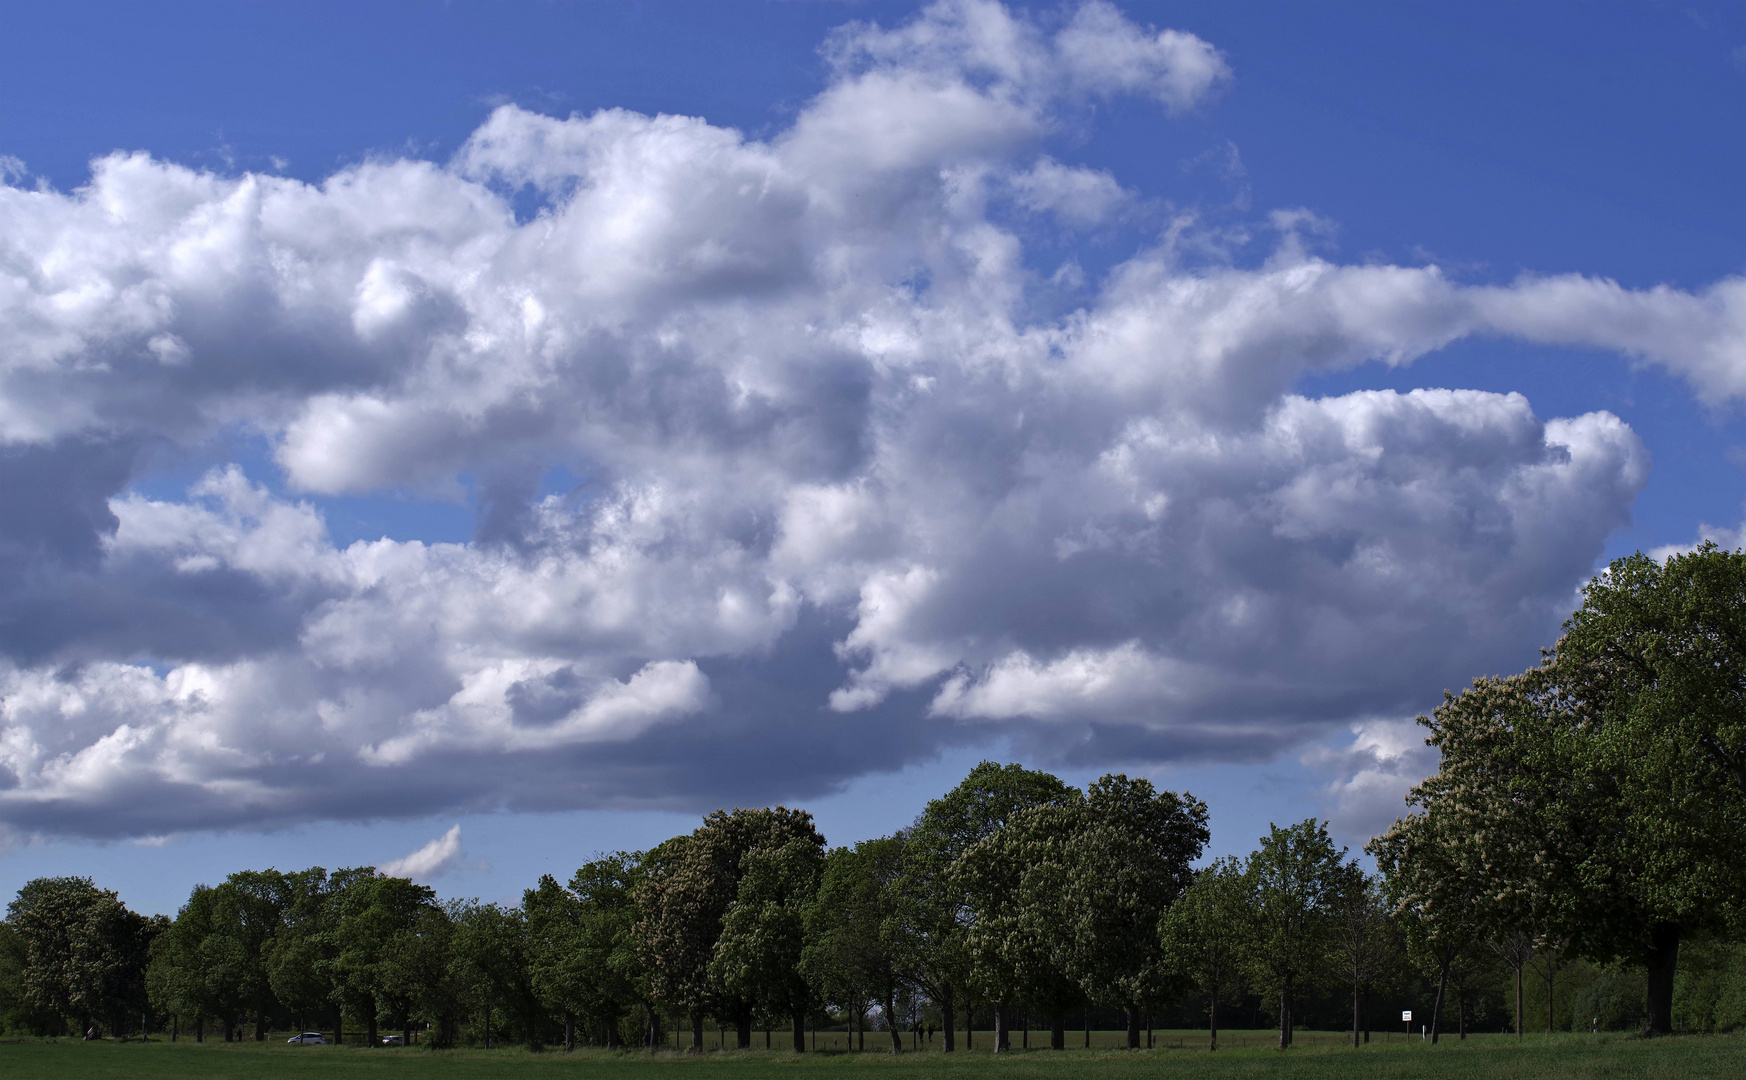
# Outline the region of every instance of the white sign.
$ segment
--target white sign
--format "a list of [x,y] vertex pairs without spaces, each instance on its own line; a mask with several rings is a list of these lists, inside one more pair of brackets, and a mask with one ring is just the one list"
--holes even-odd
[[1402,1017],[1403,1022],[1410,1022],[1414,1016],[1410,1010],[1403,1010]]

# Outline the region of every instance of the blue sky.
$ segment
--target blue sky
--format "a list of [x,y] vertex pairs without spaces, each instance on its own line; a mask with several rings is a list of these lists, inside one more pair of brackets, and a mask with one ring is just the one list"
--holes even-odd
[[1269,821],[1326,815],[1353,845],[1384,823],[1427,763],[1406,720],[1467,678],[1530,664],[1588,574],[1616,554],[1739,536],[1745,495],[1746,16],[1734,5],[375,4],[10,5],[1,70],[0,470],[17,508],[0,541],[6,728],[0,892],[42,873],[88,873],[143,910],[172,910],[191,886],[244,866],[376,863],[409,855],[442,893],[506,897],[603,849],[646,847],[715,805],[783,799],[813,808],[834,843],[898,828],[983,756],[1025,760],[1082,782],[1119,767],[1193,790],[1213,807],[1214,854],[1245,852]]

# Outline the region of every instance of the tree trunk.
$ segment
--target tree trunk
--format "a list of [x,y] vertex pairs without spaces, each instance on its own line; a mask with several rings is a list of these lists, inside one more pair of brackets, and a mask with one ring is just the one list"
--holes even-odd
[[1140,1027],[1141,1015],[1139,1007],[1131,1004],[1127,1009],[1127,1049],[1136,1050],[1141,1047],[1140,1036]]
[[737,1027],[737,1048],[743,1050],[751,1049],[752,1021],[749,1012],[740,1018]]
[[1524,1008],[1523,975],[1523,965],[1516,965],[1515,970],[1516,996],[1516,1033],[1519,1038],[1523,1036]]
[[1089,1005],[1084,1012],[1084,1049],[1090,1049],[1091,1045],[1091,1022],[1089,1012]]
[[196,1017],[196,1043],[203,1043],[204,1039],[204,1016],[201,1015]]
[[605,1029],[605,1042],[608,1050],[619,1050],[623,1049],[623,1044],[618,1017],[610,1015],[606,1018]]
[[1458,1036],[1459,1040],[1464,1041],[1466,1036],[1465,1029],[1465,994],[1464,989],[1459,991],[1457,996],[1458,1016]]
[[1209,995],[1209,1051],[1216,1051],[1218,1047],[1217,994]]
[[704,1051],[704,1030],[702,1013],[699,1011],[692,1014],[692,1043],[691,1052],[701,1055]]
[[1352,1043],[1355,1049],[1360,1046],[1360,998],[1359,985],[1355,980],[1353,998],[1353,1012]]
[[974,1006],[972,1001],[967,999],[965,1003],[965,1020],[966,1050],[973,1050],[973,1030],[974,1018],[973,1014]]
[[1650,947],[1646,955],[1647,995],[1647,1014],[1644,1034],[1651,1036],[1672,1034],[1671,1008],[1674,988],[1680,933],[1678,925],[1670,923],[1658,923],[1650,928]]
[[1283,1051],[1289,1047],[1291,1031],[1291,982],[1289,978],[1281,983],[1280,996],[1278,1048]]
[[487,1001],[485,1006],[484,1017],[484,1037],[486,1049],[491,1049],[492,1045],[491,1022],[492,1009],[489,1001]]
[[335,1021],[335,1045],[343,1045],[343,1012],[336,1008]]
[[1057,1011],[1051,1018],[1051,1032],[1050,1049],[1055,1050],[1065,1050],[1065,1018],[1062,1012]]
[[955,1051],[955,1030],[953,1021],[955,1000],[953,987],[949,983],[943,986],[940,1001],[942,1018],[943,1052],[951,1052]]
[[378,1026],[378,1020],[374,1009],[372,1008],[369,1013],[367,1022],[368,1044],[371,1047],[376,1047],[380,1045]]
[[793,1048],[795,1053],[805,1053],[805,1017],[803,1009],[797,1007],[793,1012],[792,1018],[793,1024]]
[[901,1053],[901,1034],[895,1022],[894,994],[889,992],[881,1003],[884,1010],[885,1020],[892,1045],[893,1056]]
[[414,1038],[413,1022],[409,1011],[405,1020],[402,1034],[403,1040],[403,1045],[408,1047],[413,1044]]
[[255,1037],[256,1042],[264,1042],[266,1039],[266,1034],[267,1020],[264,1008],[257,1009]]
[[995,1030],[994,1037],[995,1043],[994,1050],[997,1054],[1010,1051],[1009,1030],[1009,1008],[1003,1004],[996,1004],[995,1009]]
[[573,1011],[566,1010],[564,1014],[565,1032],[565,1052],[572,1052],[576,1049],[575,1042],[575,1015]]
[[1439,965],[1437,988],[1434,999],[1432,1014],[1430,1024],[1430,1040],[1433,1045],[1438,1042],[1440,1030],[1441,1015],[1445,997],[1450,960],[1446,959]]
[[179,1014],[172,1017],[171,1036],[171,1041],[176,1043],[179,1039]]

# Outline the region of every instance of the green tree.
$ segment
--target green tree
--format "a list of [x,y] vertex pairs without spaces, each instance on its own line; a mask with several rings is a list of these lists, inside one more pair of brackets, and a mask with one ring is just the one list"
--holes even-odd
[[435,902],[416,904],[409,920],[393,929],[392,934],[376,963],[374,978],[377,984],[379,1006],[388,1015],[400,1019],[406,1044],[411,1045],[415,1020],[421,1017],[431,1022],[436,1046],[447,1047],[453,1043],[452,1025],[458,1006],[459,993],[448,964],[452,954],[453,928],[446,910]]
[[[564,1018],[566,1051],[576,1049],[575,1029],[577,1016],[590,1014],[595,1003],[583,935],[583,907],[578,898],[549,875],[542,875],[535,889],[524,890],[522,908],[526,914],[530,952],[530,982],[543,1007]],[[607,1023],[607,1047],[614,1050],[619,1046],[617,1017]]]
[[[869,1004],[876,1001],[887,1016],[896,1015],[898,998],[905,987],[900,940],[903,930],[901,889],[906,837],[901,833],[833,849],[826,854],[817,897],[808,909],[802,965],[808,978],[830,1004],[854,1018],[857,1032],[863,1028]],[[901,1051],[901,1037],[895,1026],[889,1025],[893,1054]]]
[[588,974],[592,1014],[607,1027],[611,1040],[623,1019],[636,1004],[642,1005],[649,1022],[645,1036],[653,1046],[661,1031],[658,1006],[652,996],[637,947],[636,928],[639,912],[634,896],[644,873],[644,859],[640,853],[617,852],[586,863],[573,876],[568,888],[581,904],[581,962]]
[[817,895],[823,859],[823,840],[815,833],[809,837],[797,837],[776,848],[755,848],[745,854],[737,897],[724,914],[710,969],[711,982],[724,994],[739,1000],[754,1002],[767,1012],[791,1018],[795,1053],[804,1052],[805,1017],[816,998],[803,964],[807,915]]
[[406,933],[421,925],[421,916],[438,908],[433,890],[410,880],[373,874],[353,876],[328,899],[328,957],[324,962],[331,978],[334,1003],[365,1021],[369,1046],[379,1045],[379,1022],[399,1020],[407,1030],[421,994],[418,979],[408,978],[406,949],[421,943]]
[[81,1031],[97,1019],[117,1030],[128,1012],[145,1004],[144,972],[154,926],[151,921],[128,910],[113,891],[99,889],[86,877],[37,878],[24,885],[8,909],[8,921],[23,951],[22,997],[27,1006],[57,1015]]
[[650,852],[645,864],[647,871],[636,892],[639,917],[635,932],[654,997],[691,1016],[693,1051],[703,1050],[703,1017],[710,1013],[735,1027],[739,1048],[749,1048],[757,1002],[742,995],[739,985],[721,984],[711,978],[710,968],[728,907],[738,898],[746,854],[754,850],[775,850],[797,838],[822,848],[823,842],[807,812],[780,807],[769,809],[740,809],[712,812],[691,835],[671,839]]
[[[1507,678],[1482,678],[1419,721],[1430,733],[1426,741],[1440,752],[1439,772],[1409,791],[1408,803],[1421,809],[1367,845],[1381,866],[1403,880],[1391,896],[1402,902],[1434,901],[1439,891],[1450,905],[1465,907],[1475,935],[1512,967],[1516,976],[1517,1031],[1522,1029],[1522,971],[1534,958],[1555,966],[1571,926],[1584,921],[1582,866],[1593,856],[1594,832],[1588,808],[1591,798],[1580,764],[1586,735],[1581,717],[1560,690],[1554,667],[1547,665]],[[1420,933],[1416,952],[1423,957],[1428,940]]]
[[1250,897],[1241,862],[1233,858],[1224,858],[1199,871],[1181,897],[1167,909],[1160,921],[1159,935],[1166,966],[1207,1000],[1209,1023],[1209,1050],[1218,1050],[1218,1005],[1232,999],[1240,989],[1252,946]]
[[[896,922],[901,929],[899,944],[908,979],[940,1005],[944,1022],[943,1048],[953,1050],[952,1016],[961,989],[966,989],[971,965],[965,937],[977,914],[960,887],[953,885],[953,865],[973,845],[993,834],[1023,809],[1050,804],[1073,791],[1055,776],[1013,764],[1003,766],[986,760],[970,771],[965,780],[941,797],[929,802],[910,831],[905,860],[902,912]],[[990,993],[997,1001],[997,1031],[1004,1031],[1008,1003],[1000,1001],[1004,993],[997,988]],[[967,1018],[974,1003],[966,999],[963,1003]]]
[[300,1026],[308,1026],[309,1017],[323,1015],[332,1009],[335,1044],[344,1042],[344,991],[335,962],[340,944],[335,933],[340,910],[335,900],[354,882],[376,876],[370,867],[340,869],[331,873],[317,866],[305,870],[281,875],[285,894],[280,927],[263,950],[263,963],[273,996],[298,1017]]
[[1157,930],[1162,915],[1194,879],[1191,863],[1198,858],[1209,837],[1206,806],[1190,795],[1156,790],[1148,781],[1110,773],[1088,787],[1083,805],[1075,813],[1080,825],[1062,843],[1064,903],[1060,906],[1072,944],[1067,966],[1091,1000],[1123,1006],[1127,1011],[1129,1049],[1139,1049],[1141,1017],[1145,1003],[1160,994],[1162,952]]
[[1347,874],[1344,849],[1335,849],[1324,825],[1312,818],[1284,829],[1274,825],[1246,861],[1245,875],[1253,917],[1254,945],[1249,970],[1253,981],[1278,993],[1280,1050],[1291,1046],[1294,1017],[1294,996],[1301,983],[1316,976],[1326,965],[1335,925],[1336,901]]
[[494,1046],[492,1020],[501,1012],[512,1028],[520,1028],[525,1043],[532,1049],[540,1048],[538,1025],[540,1012],[538,996],[532,983],[527,924],[523,911],[475,901],[451,905],[449,912],[454,927],[450,968],[456,983],[483,1023],[483,1040],[487,1047]]
[[1437,987],[1430,1022],[1431,1042],[1438,1042],[1451,970],[1473,951],[1484,947],[1487,929],[1482,921],[1489,882],[1471,872],[1461,858],[1457,838],[1448,834],[1449,817],[1433,812],[1401,819],[1369,847],[1384,877],[1384,888],[1407,943],[1408,954]]
[[1386,897],[1379,881],[1349,864],[1347,876],[1335,900],[1334,956],[1352,988],[1352,1036],[1354,1048],[1360,1045],[1362,1034],[1369,1028],[1364,1019],[1364,1002],[1383,980],[1399,969],[1403,947],[1396,925],[1390,916]]
[[1647,1032],[1658,1035],[1672,1031],[1672,1001],[1681,937],[1720,927],[1746,900],[1746,874],[1740,873],[1740,852],[1746,848],[1746,554],[1705,543],[1696,551],[1658,562],[1640,553],[1615,561],[1586,587],[1583,606],[1570,618],[1555,651],[1558,685],[1584,723],[1576,764],[1589,796],[1583,807],[1592,842],[1590,856],[1580,865],[1582,917],[1567,927],[1580,950],[1593,960],[1630,959],[1647,968]]
[[1007,1050],[1008,1009],[1020,1005],[1033,1006],[1053,1018],[1052,1043],[1064,1044],[1063,1011],[1083,1003],[1085,994],[1070,965],[1074,961],[1076,912],[1070,909],[1073,846],[1083,831],[1086,816],[1079,792],[1070,790],[1059,802],[1019,810],[1002,827],[968,847],[955,863],[949,881],[964,897],[972,915],[964,931],[964,950],[970,964],[964,986],[996,1000],[996,1051]]

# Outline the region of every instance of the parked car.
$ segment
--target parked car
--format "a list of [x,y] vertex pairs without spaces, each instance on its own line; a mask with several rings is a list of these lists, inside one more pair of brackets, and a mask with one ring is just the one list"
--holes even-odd
[[325,1040],[322,1032],[302,1032],[289,1038],[287,1043],[302,1044],[325,1045]]
[[387,1046],[399,1046],[404,1045],[404,1040],[402,1035],[397,1034],[383,1035],[380,1040],[381,1044]]

